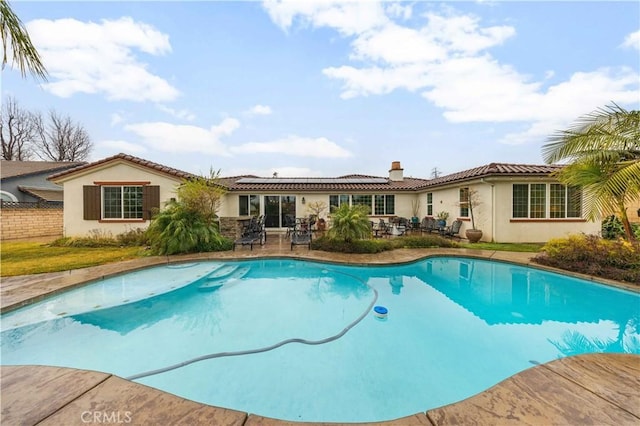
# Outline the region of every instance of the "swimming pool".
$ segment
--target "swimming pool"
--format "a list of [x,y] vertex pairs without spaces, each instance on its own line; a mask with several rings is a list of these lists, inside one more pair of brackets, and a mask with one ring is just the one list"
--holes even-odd
[[[157,267],[109,278],[57,296],[2,316],[1,352],[3,364],[47,364],[105,371],[127,378],[225,352],[252,351],[292,339],[321,344],[289,343],[266,352],[206,359],[135,380],[196,401],[287,420],[352,422],[389,420],[461,400],[533,365],[569,355],[592,352],[640,352],[640,295],[526,267],[487,261],[443,256],[399,266],[358,267],[279,259],[232,262],[200,262]],[[384,305],[389,313],[386,321],[374,317],[371,306]]]

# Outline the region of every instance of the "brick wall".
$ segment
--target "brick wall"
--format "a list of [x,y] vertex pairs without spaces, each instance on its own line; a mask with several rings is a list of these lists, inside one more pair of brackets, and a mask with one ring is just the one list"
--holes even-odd
[[0,240],[7,240],[27,238],[48,237],[63,237],[63,210],[61,206],[60,208],[0,208]]

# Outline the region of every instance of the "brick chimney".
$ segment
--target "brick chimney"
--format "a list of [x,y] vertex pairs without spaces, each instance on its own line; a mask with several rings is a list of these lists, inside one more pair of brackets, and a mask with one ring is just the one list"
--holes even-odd
[[389,179],[392,181],[403,181],[403,168],[402,170],[400,161],[393,161],[391,165],[391,169],[389,171]]

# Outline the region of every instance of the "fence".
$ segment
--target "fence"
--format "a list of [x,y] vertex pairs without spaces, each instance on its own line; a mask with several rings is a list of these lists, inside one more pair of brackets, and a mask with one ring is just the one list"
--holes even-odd
[[38,203],[16,202],[8,202],[2,201],[0,204],[0,240],[7,240],[46,237],[63,237],[63,209],[61,203]]

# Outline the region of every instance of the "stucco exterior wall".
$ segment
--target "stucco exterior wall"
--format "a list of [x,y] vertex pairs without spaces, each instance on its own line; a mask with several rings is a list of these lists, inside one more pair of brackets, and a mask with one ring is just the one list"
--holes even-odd
[[[459,200],[459,188],[468,187],[477,191],[480,203],[474,210],[476,227],[483,231],[482,241],[509,242],[514,243],[537,242],[543,243],[553,238],[558,238],[577,233],[598,234],[601,228],[600,221],[591,222],[576,218],[560,219],[512,219],[512,187],[514,183],[558,183],[548,179],[508,179],[488,181],[476,181],[463,183],[455,186],[434,189],[428,192],[433,192],[433,209],[434,217],[441,211],[448,211],[450,215],[447,224],[451,224],[455,219],[461,219],[463,223],[460,234],[463,238],[465,230],[471,228],[470,218],[459,218],[460,211]],[[426,204],[426,192],[419,197]]]
[[175,189],[180,182],[180,179],[159,173],[155,173],[146,168],[137,167],[128,163],[118,163],[116,164],[107,164],[104,168],[90,170],[83,174],[74,176],[63,182],[64,192],[64,235],[72,237],[88,235],[90,231],[98,230],[103,233],[114,236],[137,228],[146,229],[149,225],[149,221],[132,222],[83,220],[83,185],[93,185],[97,182],[150,182],[150,185],[158,185],[160,189],[160,208],[164,207],[165,203],[176,196]]
[[630,222],[635,223],[640,223],[640,198],[636,200],[632,202],[631,202],[627,208],[627,214],[630,221]]
[[422,213],[421,217],[426,216],[427,208],[427,193],[432,192],[433,212],[432,217],[437,218],[438,213],[444,211],[450,213],[447,221],[447,225],[458,219],[462,221],[462,226],[460,232],[460,236],[464,238],[465,230],[472,228],[470,216],[466,217],[460,216],[460,205],[459,201],[460,193],[460,188],[468,187],[477,191],[480,203],[474,210],[474,215],[476,228],[481,229],[483,233],[482,241],[491,241],[493,237],[493,229],[491,219],[491,186],[477,182],[472,182],[454,186],[429,190],[419,195],[421,202]]
[[[565,237],[571,234],[583,233],[588,234],[599,234],[601,230],[601,225],[600,221],[592,222],[574,218],[562,219],[512,219],[512,184],[517,183],[527,183],[526,179],[514,181],[495,183],[496,198],[495,213],[496,234],[494,239],[498,242],[546,242],[553,238]],[[555,182],[548,180],[537,180],[534,182]]]
[[[292,195],[296,197],[296,217],[308,216],[312,213],[308,206],[312,203],[317,202],[324,202],[328,209],[320,216],[329,220],[329,196],[341,194],[367,194],[367,192],[347,191],[349,192],[337,192],[335,191],[322,193],[316,192],[311,193],[307,192],[294,193],[285,191],[277,193],[267,193],[257,194],[254,192],[243,193],[239,192],[230,193],[226,194],[223,205],[221,207],[219,215],[222,217],[235,217],[239,215],[239,195],[260,195],[261,210],[261,214],[264,213],[264,196],[275,195],[275,196],[286,195]],[[371,215],[372,221],[382,217],[386,220],[393,216],[412,218],[412,201],[417,199],[419,195],[411,193],[412,194],[395,194],[395,215]],[[426,207],[421,206],[422,210]],[[302,200],[304,197],[304,205]]]

